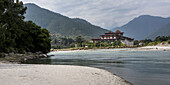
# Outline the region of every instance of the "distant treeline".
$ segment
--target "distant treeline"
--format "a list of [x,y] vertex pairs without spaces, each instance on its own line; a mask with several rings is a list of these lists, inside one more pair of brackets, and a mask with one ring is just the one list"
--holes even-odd
[[168,42],[169,45],[170,43],[170,36],[159,36],[155,38],[155,40],[148,39],[137,41],[136,39],[135,44],[135,45],[139,45],[139,43],[143,43],[143,45],[147,45],[145,46],[150,45],[156,45],[163,42]]
[[[93,43],[90,41],[86,40],[81,36],[77,36],[79,37],[74,38],[76,39],[63,37],[57,38],[53,38],[51,44],[52,44],[52,48],[57,49],[70,48],[77,47],[75,46],[80,47],[86,47],[91,48],[98,47],[96,48],[103,47],[113,47],[111,48],[117,47],[115,48],[120,47],[128,47],[126,46],[122,43],[120,41],[108,42],[97,42]],[[156,45],[163,42],[168,42],[170,45],[170,36],[167,37],[163,36],[159,36],[154,40],[148,39],[137,41],[139,40],[134,41],[134,45],[133,47],[139,46],[143,46],[146,45],[144,46],[151,45]]]
[[75,39],[71,38],[63,38],[63,37],[52,39],[51,45],[52,43],[52,48],[57,49],[69,48],[78,47],[85,47],[90,48],[99,47],[97,48],[102,47],[118,47],[123,46],[121,47],[126,46],[124,44],[119,41],[115,41],[111,43],[112,42],[103,42],[105,41],[101,42],[103,41],[94,43],[92,41],[84,40],[86,39],[81,36],[77,36]]
[[44,29],[41,29],[41,27],[36,25],[36,24],[31,21],[24,21],[24,16],[23,16],[26,12],[27,7],[24,7],[22,2],[18,0],[0,0],[0,53],[8,53],[12,52],[16,53],[33,52],[37,52],[42,51],[40,52],[46,53],[50,51],[51,46],[49,36],[50,38],[48,30]]

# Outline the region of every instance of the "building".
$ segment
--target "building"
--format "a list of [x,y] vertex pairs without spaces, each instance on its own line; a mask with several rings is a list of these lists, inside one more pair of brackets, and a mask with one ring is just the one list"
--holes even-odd
[[100,38],[96,38],[92,39],[93,41],[93,43],[101,41],[103,42],[107,41],[111,42],[111,43],[115,41],[119,41],[127,46],[133,46],[134,44],[134,39],[133,38],[129,38],[122,35],[125,33],[118,30],[116,32],[112,32],[110,31],[104,34],[105,35],[100,35]]

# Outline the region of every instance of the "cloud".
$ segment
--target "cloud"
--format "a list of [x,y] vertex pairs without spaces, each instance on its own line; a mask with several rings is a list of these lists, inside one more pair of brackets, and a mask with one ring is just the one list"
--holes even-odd
[[93,24],[100,26],[107,29],[119,26],[121,26],[127,23],[134,18],[145,14],[157,16],[169,17],[170,15],[170,0],[21,0],[25,3],[34,3],[42,7],[64,15],[73,18],[81,18],[85,19]]

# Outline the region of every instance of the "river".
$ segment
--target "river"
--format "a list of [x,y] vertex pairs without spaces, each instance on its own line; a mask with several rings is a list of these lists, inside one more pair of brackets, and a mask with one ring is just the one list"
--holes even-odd
[[105,69],[111,72],[116,75],[121,77],[135,85],[170,85],[170,51],[123,51],[128,49],[102,49],[100,50],[96,50],[76,51],[68,51],[52,52],[48,54],[51,55],[55,55],[53,56],[48,58],[44,58],[36,60],[30,60],[25,63],[30,64],[43,64],[62,65],[74,65],[87,66],[100,68]]

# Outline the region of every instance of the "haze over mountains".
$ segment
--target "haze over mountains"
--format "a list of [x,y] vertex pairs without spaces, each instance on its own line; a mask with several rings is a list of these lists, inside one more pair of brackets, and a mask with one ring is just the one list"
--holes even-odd
[[169,23],[165,25],[161,28],[156,31],[152,34],[147,37],[149,39],[154,39],[158,36],[170,36],[170,23]]
[[158,36],[170,36],[170,18],[166,18],[154,16],[147,15],[144,15],[140,16],[134,19],[128,23],[120,27],[112,29],[114,31],[119,29],[120,30],[124,32],[125,32],[125,34],[126,36],[135,38],[136,40],[140,40],[148,38],[149,39],[153,39],[157,37]]
[[53,34],[59,34],[63,36],[70,37],[83,36],[91,38],[94,37],[99,37],[99,35],[104,33],[108,31],[108,30],[102,28],[97,26],[95,26],[91,24],[85,20],[77,18],[72,19],[70,18],[57,13],[55,13],[46,9],[40,7],[34,4],[30,3],[24,5],[28,8],[25,16],[27,18],[24,20],[30,20],[34,22],[44,28],[46,28]]

